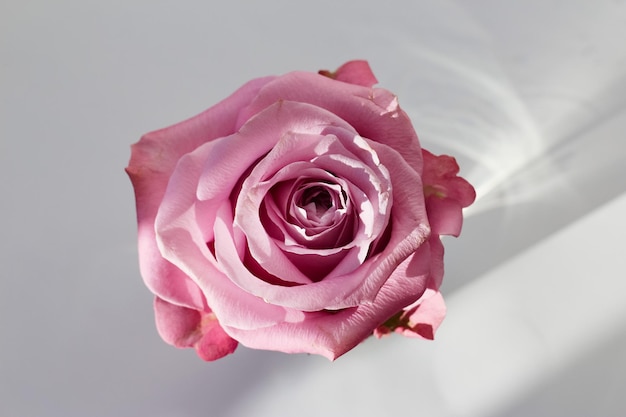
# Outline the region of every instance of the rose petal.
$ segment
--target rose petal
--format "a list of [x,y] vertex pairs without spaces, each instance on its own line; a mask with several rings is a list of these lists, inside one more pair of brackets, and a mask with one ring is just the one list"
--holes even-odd
[[395,329],[395,332],[407,337],[419,337],[430,340],[434,340],[434,334],[444,319],[446,314],[446,308],[444,300],[440,292],[428,289],[423,295],[419,304],[407,310],[405,316],[408,322],[407,327],[399,327]]
[[409,118],[398,105],[396,96],[387,90],[337,82],[329,78],[316,74],[304,72],[293,72],[282,76],[267,84],[260,92],[251,105],[242,111],[238,122],[240,127],[252,116],[279,100],[286,100],[309,103],[326,109],[351,125],[363,137],[372,139],[396,149],[416,172],[422,173],[422,159],[419,142]]
[[[204,168],[203,163],[212,147],[210,142],[181,158],[172,176],[155,222],[156,239],[161,255],[191,278],[202,291],[210,308],[220,320],[220,323],[247,329],[268,326],[284,320],[293,320],[283,308],[265,303],[259,298],[242,291],[224,274],[203,238],[203,232],[201,228],[202,218],[194,207],[198,202],[195,191],[201,174]],[[228,198],[218,209],[233,212]]]
[[246,346],[259,349],[269,349],[292,353],[304,352],[318,354],[333,360],[350,350],[370,335],[373,331],[377,327],[395,312],[417,300],[426,291],[426,284],[429,280],[429,265],[430,251],[429,244],[424,244],[413,254],[401,263],[378,293],[373,302],[335,312],[318,312],[306,313],[302,322],[284,323],[255,331],[247,331],[225,326],[226,331]]
[[[308,135],[283,135],[281,139],[265,158],[256,165],[242,186],[236,212],[236,222],[245,229],[253,255],[258,258],[267,258],[272,242],[264,232],[257,213],[269,190],[280,182],[299,178],[302,170],[308,176],[315,176],[315,170],[320,169],[331,172],[345,183],[353,183],[357,187],[348,187],[345,191],[351,194],[352,203],[363,211],[359,214],[367,217],[360,223],[367,228],[361,231],[370,238],[375,237],[387,223],[388,217],[387,204],[391,190],[387,170],[382,166],[367,142],[350,132],[330,127],[324,131],[336,133],[317,140],[310,140]],[[290,226],[281,227],[279,223],[275,222],[276,227],[305,247],[308,239]],[[283,192],[281,201],[277,203],[282,206],[290,204],[285,199],[287,194]],[[320,179],[327,178],[327,174],[319,173]],[[268,212],[268,216],[273,217],[273,213]],[[316,249],[320,245],[310,245]],[[267,178],[275,172],[274,177]]]
[[[264,228],[281,232],[270,234],[284,250],[298,252],[298,248],[320,250],[319,254],[328,254],[340,251],[353,240],[355,233],[353,214],[354,209],[352,200],[339,195],[345,192],[348,188],[348,182],[336,177],[324,170],[317,167],[310,163],[302,162],[290,164],[280,171],[268,182],[253,188],[255,192],[262,193],[259,197],[260,202],[261,222]],[[321,187],[325,187],[338,194],[336,198],[344,207],[326,215],[327,224],[316,224],[305,216],[304,209],[298,208],[293,200],[298,198],[300,192],[292,190],[307,184],[317,184]],[[312,183],[306,181],[313,178],[326,181],[326,183]],[[297,177],[294,181],[290,177]]]
[[457,236],[460,234],[463,220],[462,208],[469,206],[475,199],[476,195],[473,187],[464,179],[458,176],[459,167],[454,158],[446,155],[436,156],[426,150],[422,150],[424,161],[424,171],[422,176],[426,197],[426,203],[430,221],[434,233]]
[[462,208],[457,200],[449,199],[443,199],[433,196],[429,196],[426,201],[428,216],[432,232],[439,235],[451,235],[457,237],[461,231],[463,221]]
[[444,272],[444,247],[440,237],[435,234],[431,234],[429,241],[431,255],[430,264],[430,280],[428,283],[428,288],[433,290],[438,291],[442,283]]
[[154,309],[157,329],[160,335],[166,342],[178,347],[189,347],[194,345],[202,336],[199,330],[201,319],[201,314],[198,310],[172,304],[156,296],[154,302]]
[[394,314],[380,326],[374,330],[373,335],[379,338],[394,332],[410,337],[420,337],[432,340],[437,329],[445,317],[446,307],[442,297],[438,290],[442,281],[444,270],[443,258],[444,254],[444,249],[439,235],[432,235],[429,239],[430,253],[430,271],[427,288],[423,295],[414,303],[406,307]]
[[[269,205],[267,214],[269,218],[291,241],[285,240],[286,244],[293,244],[293,252],[335,253],[343,248],[356,246],[362,241],[370,241],[381,232],[387,222],[389,215],[387,211],[380,212],[374,209],[373,204],[385,210],[390,192],[388,181],[385,188],[378,180],[370,182],[364,181],[362,177],[372,173],[360,167],[348,167],[339,161],[320,160],[320,168],[307,163],[298,163],[290,164],[281,170],[269,181],[256,184],[254,179],[243,185],[236,211],[236,222],[249,238],[249,244],[254,252],[271,244],[271,240],[263,231],[263,223],[257,214],[264,203]],[[345,187],[344,191],[349,195],[350,206],[355,208],[346,214],[351,216],[345,220],[352,223],[352,211],[356,211],[356,207],[362,209],[356,214],[362,218],[357,230],[353,230],[351,242],[344,245],[337,245],[342,229],[329,229],[325,233],[306,235],[306,229],[288,221],[268,196],[274,186],[301,176],[312,176],[325,177],[326,168],[334,168],[336,172],[344,173],[343,178],[335,180]],[[352,177],[366,187],[367,194],[351,181]],[[278,202],[281,206],[290,204],[283,194]],[[258,256],[265,256],[261,252]]]
[[196,285],[177,268],[162,258],[156,244],[154,230],[154,223],[157,211],[165,192],[170,176],[180,157],[196,148],[201,144],[231,132],[234,127],[239,109],[249,103],[257,94],[261,87],[271,81],[275,77],[267,77],[253,80],[243,86],[229,97],[197,116],[173,126],[146,134],[140,141],[132,146],[132,154],[126,171],[131,179],[135,194],[137,211],[139,258],[141,273],[148,288],[163,299],[192,308],[202,309],[205,304],[203,295]]
[[217,360],[235,351],[238,342],[226,334],[213,314],[209,312],[196,310],[174,305],[155,296],[154,306],[157,329],[163,340],[179,348],[194,347],[201,358],[207,361]]
[[334,72],[323,70],[319,71],[320,74],[336,80],[367,87],[371,87],[379,82],[378,81],[371,70],[368,62],[364,60],[354,60],[345,63]]
[[[362,263],[353,251],[348,252],[342,262],[324,279],[309,285],[284,287],[273,285],[258,279],[247,270],[236,254],[236,247],[231,243],[234,239],[229,217],[224,217],[223,221],[216,225],[216,238],[219,227],[220,238],[216,240],[216,251],[220,263],[232,280],[247,291],[260,297],[272,304],[305,311],[316,311],[324,309],[342,309],[373,301],[381,287],[399,264],[422,245],[430,233],[427,222],[420,178],[408,165],[397,152],[383,145],[372,142],[370,144],[378,154],[384,166],[390,167],[391,181],[403,198],[397,199],[393,210],[389,241],[385,247]],[[268,259],[267,265],[262,263],[263,268],[282,268],[292,263],[275,262],[281,255],[272,241],[262,231],[262,226],[255,226],[256,219],[254,213],[258,204],[247,203],[242,205],[252,210],[246,215],[241,215],[237,222],[244,230],[248,230],[248,245],[254,258],[261,263]],[[247,198],[252,195],[244,188],[241,193]],[[255,249],[255,243],[265,241]],[[224,211],[224,216],[230,216],[229,212]],[[286,276],[278,272],[277,277]]]
[[422,153],[424,160],[424,170],[422,176],[425,188],[430,188],[430,192],[440,198],[450,198],[458,201],[463,208],[468,206],[475,200],[475,192],[472,186],[464,179],[458,176],[460,169],[454,157],[446,155],[441,155],[437,156],[422,148]]
[[[185,266],[187,254],[180,252],[180,256],[173,251],[174,244],[165,240],[165,230],[181,228],[187,230],[187,234],[193,242],[185,242],[191,251],[198,253],[197,257],[210,261],[211,257],[205,244],[213,239],[212,228],[218,209],[229,196],[238,179],[256,159],[268,152],[276,143],[275,132],[295,131],[322,132],[328,125],[350,127],[327,111],[307,104],[284,102],[279,102],[267,109],[252,120],[236,134],[207,143],[180,159],[176,171],[172,174],[168,187],[169,194],[164,197],[160,208],[155,227],[162,234],[156,238],[160,243],[164,257],[169,258],[189,275],[193,276],[190,265]],[[175,236],[179,240],[183,234],[170,233],[166,236]],[[213,263],[213,271],[218,267]],[[169,252],[167,257],[163,251]]]

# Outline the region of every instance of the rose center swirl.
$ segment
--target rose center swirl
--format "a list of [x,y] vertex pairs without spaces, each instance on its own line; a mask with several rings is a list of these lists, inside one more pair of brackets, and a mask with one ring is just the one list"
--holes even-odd
[[308,227],[319,227],[328,226],[336,222],[341,215],[342,210],[345,206],[345,202],[340,197],[340,189],[334,189],[329,185],[306,184],[300,187],[294,194],[292,202],[293,206],[291,210],[291,214],[296,220],[298,224]]
[[321,187],[318,186],[307,189],[302,195],[303,201],[298,205],[306,209],[308,214],[315,213],[315,216],[320,217],[332,207],[333,207],[333,201],[328,191]]

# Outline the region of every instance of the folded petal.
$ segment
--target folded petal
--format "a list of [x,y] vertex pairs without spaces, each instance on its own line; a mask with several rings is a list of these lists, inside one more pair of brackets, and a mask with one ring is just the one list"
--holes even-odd
[[261,87],[271,81],[275,77],[267,77],[250,81],[224,100],[202,113],[188,120],[169,127],[146,134],[133,146],[129,164],[126,169],[134,188],[136,203],[138,227],[139,262],[142,276],[149,289],[155,294],[174,303],[202,310],[205,304],[203,295],[196,285],[177,268],[162,257],[156,245],[154,226],[156,214],[164,195],[170,177],[181,156],[196,149],[201,144],[233,132],[240,109],[248,104],[257,94]]
[[398,105],[397,97],[387,90],[346,83],[339,83],[332,79],[318,74],[303,72],[292,72],[277,78],[263,87],[256,98],[240,115],[239,126],[243,125],[252,116],[279,100],[287,100],[308,103],[326,109],[351,125],[362,137],[371,139],[387,145],[397,150],[413,169],[418,173],[422,173],[422,159],[418,138],[408,116]]
[[252,348],[277,350],[289,353],[297,353],[302,352],[319,354],[333,360],[355,347],[366,338],[391,315],[420,298],[426,289],[429,274],[430,244],[424,244],[412,255],[400,264],[372,302],[337,311],[325,311],[306,313],[301,321],[288,323],[284,322],[271,327],[249,331],[226,326],[225,331],[244,345]]
[[180,348],[194,347],[201,358],[207,361],[217,360],[235,351],[238,342],[226,334],[212,312],[200,311],[172,304],[155,296],[154,306],[157,329],[164,341]]
[[459,166],[454,158],[446,155],[436,156],[422,148],[422,153],[424,161],[424,170],[422,176],[428,214],[433,232],[437,234],[458,236],[460,234],[463,220],[462,209],[468,206],[474,201],[476,196],[474,188],[464,179],[458,176]]
[[378,81],[371,70],[368,62],[364,60],[354,60],[345,63],[333,72],[326,70],[320,70],[319,74],[323,75],[336,80],[361,86],[370,87],[378,83]]

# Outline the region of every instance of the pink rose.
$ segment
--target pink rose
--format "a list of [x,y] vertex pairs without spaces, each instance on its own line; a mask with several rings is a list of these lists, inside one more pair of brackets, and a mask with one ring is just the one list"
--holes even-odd
[[421,150],[415,131],[392,92],[372,86],[377,82],[366,61],[351,61],[332,73],[291,72],[285,75],[252,80],[217,105],[184,122],[148,134],[135,144],[127,171],[134,186],[137,206],[140,269],[147,286],[155,295],[156,327],[165,341],[178,347],[194,347],[201,358],[212,361],[233,352],[239,343],[252,348],[319,354],[334,360],[374,333],[377,337],[392,331],[431,338],[446,310],[438,290],[443,274],[443,250],[439,234],[459,234],[462,221],[461,209],[474,201],[474,189],[457,175],[458,169],[452,157],[437,157]]

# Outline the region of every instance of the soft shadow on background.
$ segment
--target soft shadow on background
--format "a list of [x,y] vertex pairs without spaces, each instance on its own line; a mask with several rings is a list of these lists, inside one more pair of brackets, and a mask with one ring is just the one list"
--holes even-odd
[[[441,1],[397,1],[387,5],[372,1],[250,2],[35,0],[0,4],[0,205],[2,212],[0,303],[0,416],[139,416],[426,415],[430,416],[625,415],[626,400],[620,393],[626,384],[626,291],[622,236],[626,230],[626,48],[626,3],[622,1]],[[479,200],[469,209],[462,237],[446,240],[446,276],[443,289],[450,311],[434,343],[393,337],[368,341],[334,363],[318,357],[239,349],[235,354],[216,363],[204,363],[191,351],[178,350],[162,343],[154,328],[151,296],[138,275],[133,194],[124,170],[131,146],[142,134],[190,117],[220,100],[250,78],[296,70],[332,69],[354,58],[368,59],[382,86],[398,94],[401,106],[410,114],[425,148],[457,156],[463,172],[478,188]]]

